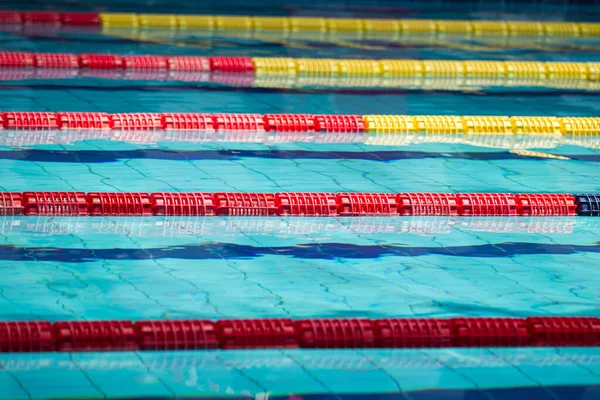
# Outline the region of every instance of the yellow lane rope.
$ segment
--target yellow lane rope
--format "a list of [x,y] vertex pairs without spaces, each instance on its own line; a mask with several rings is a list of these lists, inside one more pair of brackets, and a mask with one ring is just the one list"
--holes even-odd
[[592,23],[560,22],[510,21],[426,20],[396,19],[348,19],[332,18],[236,16],[189,15],[120,13],[100,13],[102,27],[130,27],[174,29],[194,29],[222,31],[232,30],[243,31],[281,31],[304,32],[358,32],[362,34],[388,33],[463,34],[471,34],[477,36],[492,35],[515,36],[525,35],[532,36],[600,36],[600,24]]
[[253,57],[254,70],[257,75],[269,74],[284,75],[330,76],[394,77],[477,78],[496,79],[500,78],[532,80],[573,79],[592,81],[598,81],[600,77],[600,63],[590,62],[548,62],[526,61],[494,61],[466,60],[462,61],[442,60],[384,59],[385,60],[352,59],[293,58]]
[[[364,143],[375,145],[406,145],[418,143],[446,143],[467,144],[480,147],[515,149],[553,148],[562,144],[575,145],[597,149],[600,148],[600,117],[558,117],[506,116],[420,116],[394,115],[365,115],[363,118],[368,136]],[[532,152],[520,154],[527,156],[540,156]]]
[[[168,44],[187,47],[207,47],[203,44],[211,44],[225,40],[258,40],[269,43],[275,43],[291,47],[300,47],[321,50],[317,43],[326,43],[342,47],[351,47],[367,51],[376,51],[387,50],[391,45],[430,46],[441,47],[467,51],[492,52],[502,53],[506,49],[530,49],[542,51],[555,51],[559,49],[583,51],[600,51],[600,45],[595,41],[591,43],[566,36],[483,36],[473,37],[469,34],[455,35],[404,34],[389,32],[382,32],[365,35],[355,32],[317,32],[265,31],[212,31],[198,30],[140,29],[133,27],[115,27],[107,26],[102,29],[103,34],[132,40],[155,43]],[[359,40],[366,39],[373,41],[368,43]]]

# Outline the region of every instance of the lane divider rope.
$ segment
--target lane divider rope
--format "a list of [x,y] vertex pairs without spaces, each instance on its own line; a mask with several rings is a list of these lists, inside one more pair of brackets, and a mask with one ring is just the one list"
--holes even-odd
[[181,83],[202,83],[212,87],[216,84],[226,87],[252,89],[269,89],[288,92],[296,90],[303,93],[308,89],[312,91],[341,91],[356,90],[358,94],[370,95],[377,91],[383,94],[390,94],[393,90],[442,91],[481,91],[486,88],[544,88],[564,90],[600,91],[600,80],[591,80],[563,77],[546,78],[545,76],[511,77],[415,76],[379,76],[339,75],[335,76],[235,73],[228,73],[203,71],[151,70],[99,70],[40,68],[8,68],[0,67],[0,81],[15,81],[36,79],[40,80],[58,80],[84,78],[111,80],[176,82]]
[[111,114],[100,112],[12,112],[8,111],[0,113],[1,122],[0,127],[9,130],[82,130],[151,131],[155,130],[217,132],[223,131],[250,132],[332,133],[386,133],[462,135],[598,135],[600,131],[600,117],[506,116],[450,116],[428,115],[330,115],[295,114],[186,113],[123,113]]
[[600,216],[600,194],[533,194],[487,193],[365,193],[360,192],[342,193],[300,192],[275,193],[203,192],[161,192],[157,193],[125,192],[28,192],[22,193],[0,192],[0,215],[36,215],[127,216],[398,216],[593,216]]
[[600,36],[600,23],[520,21],[448,20],[390,19],[329,18],[317,17],[283,17],[203,15],[150,14],[120,13],[85,13],[30,11],[0,11],[0,24],[43,24],[47,25],[157,28],[179,30],[193,29],[211,31],[286,31],[331,32],[424,34],[502,35],[507,36],[525,35],[532,36],[572,36],[577,37]]
[[6,145],[28,145],[90,139],[99,139],[145,143],[153,143],[158,141],[191,142],[204,142],[209,141],[279,143],[286,142],[347,143],[361,143],[385,146],[404,146],[414,143],[449,143],[508,149],[522,156],[562,159],[570,159],[562,156],[524,150],[528,148],[552,148],[562,143],[593,148],[600,147],[600,117],[520,117],[496,116],[460,116],[350,115],[266,114],[146,113],[117,114],[76,112],[0,112],[0,130],[6,130],[0,136],[0,142]]
[[[547,62],[525,61],[443,60],[384,59],[332,59],[216,56],[212,57],[195,56],[141,55],[46,53],[14,53],[2,52],[0,56],[0,68],[27,68],[59,70],[116,70],[146,72],[152,71],[209,72],[244,74],[248,75],[314,78],[360,77],[365,78],[406,78],[413,77],[450,79],[451,78],[486,79],[490,81],[507,80],[530,82],[560,80],[576,80],[596,82],[600,81],[600,62]],[[90,76],[102,76],[97,73]]]
[[375,319],[343,318],[293,320],[289,319],[237,319],[213,321],[200,319],[176,320],[151,320],[134,322],[123,320],[89,321],[61,321],[52,323],[45,321],[0,322],[0,352],[20,352],[141,351],[219,349],[299,348],[428,348],[463,347],[600,346],[600,319],[593,317],[529,317],[525,318],[488,318],[416,319],[397,318]]

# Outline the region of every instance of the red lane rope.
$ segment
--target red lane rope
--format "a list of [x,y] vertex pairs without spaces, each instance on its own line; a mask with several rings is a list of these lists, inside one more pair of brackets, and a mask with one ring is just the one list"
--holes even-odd
[[227,349],[290,348],[410,348],[471,347],[580,346],[600,346],[600,319],[595,317],[530,317],[525,319],[513,318],[407,319],[403,318],[369,319],[348,318],[291,320],[287,319],[240,319],[212,321],[208,320],[153,320],[132,322],[123,320],[91,321],[63,321],[51,323],[46,321],[32,321],[0,322],[0,352],[102,351]]
[[59,70],[63,69],[110,70],[157,71],[165,70],[174,71],[203,72],[209,71],[213,72],[254,74],[254,65],[251,57],[223,56],[206,57],[202,56],[174,56],[152,55],[125,55],[103,54],[44,53],[14,52],[0,52],[0,68],[34,68]]
[[2,10],[0,13],[0,24],[51,25],[80,26],[100,26],[101,22],[100,13],[92,12],[66,12],[44,11],[16,11]]
[[153,131],[157,130],[196,131],[212,132],[217,131],[274,132],[278,131],[291,132],[360,133],[366,132],[363,117],[359,115],[337,115],[253,114],[227,113],[212,114],[202,113],[123,113],[111,114],[100,112],[4,112],[0,114],[2,128],[9,130],[59,130],[63,129],[84,130]]
[[290,192],[285,193],[193,192],[161,192],[157,193],[125,192],[28,192],[22,193],[0,192],[0,215],[15,215],[142,216],[393,216],[553,216],[597,215],[600,205],[600,195],[545,194],[471,193],[343,193]]

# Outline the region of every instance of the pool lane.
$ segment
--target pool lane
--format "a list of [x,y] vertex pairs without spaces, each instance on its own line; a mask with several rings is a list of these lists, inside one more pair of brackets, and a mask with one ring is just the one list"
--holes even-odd
[[[368,192],[513,192],[597,193],[600,189],[596,173],[600,155],[597,150],[566,146],[540,150],[543,154],[537,157],[523,156],[500,149],[490,149],[464,145],[440,144],[416,144],[408,146],[374,146],[373,150],[365,144],[329,144],[289,143],[274,145],[255,143],[237,143],[177,144],[175,148],[165,149],[98,140],[67,145],[33,150],[0,150],[0,165],[5,172],[0,187],[5,191],[132,191],[149,192],[172,191],[204,191],[208,192],[235,191],[275,192],[282,191],[335,192],[351,191]],[[545,153],[562,155],[564,159],[542,157]]]
[[416,317],[569,315],[598,316],[600,281],[594,272],[600,257],[600,226],[593,219],[517,218],[484,219],[378,218],[339,219],[303,218],[143,218],[139,220],[115,218],[88,218],[72,219],[23,217],[4,219],[0,256],[4,281],[0,304],[0,317],[5,320],[141,319],[166,318],[367,317]]
[[[213,352],[186,352],[15,354],[1,356],[0,382],[3,382],[0,398],[21,399],[35,399],[67,396],[90,399],[117,397],[126,399],[169,398],[237,399],[252,397],[283,399],[329,399],[360,400],[376,398],[383,400],[433,400],[453,398],[504,400],[523,398],[566,400],[592,400],[599,392],[599,354],[595,348],[562,348],[532,349],[384,350],[339,350],[335,351],[313,350],[269,350]],[[71,383],[66,387],[63,383],[66,378]]]
[[[0,108],[4,111],[101,111],[111,113],[140,112],[153,112],[262,113],[362,114],[374,114],[490,115],[587,116],[596,116],[599,112],[594,92],[553,90],[530,88],[524,91],[502,90],[458,92],[454,91],[405,90],[388,92],[380,91],[373,93],[362,90],[333,91],[309,90],[288,93],[284,90],[249,90],[219,86],[214,88],[194,85],[179,85],[165,86],[149,82],[139,85],[124,82],[121,88],[111,87],[116,81],[107,81],[111,86],[105,86],[100,82],[81,87],[69,80],[64,84],[51,80],[36,80],[33,84],[6,83],[0,87]],[[55,93],[59,90],[61,95],[58,99]]]

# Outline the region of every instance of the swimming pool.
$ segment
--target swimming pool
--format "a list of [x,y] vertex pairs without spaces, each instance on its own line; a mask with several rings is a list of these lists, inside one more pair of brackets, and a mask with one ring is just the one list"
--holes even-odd
[[[209,319],[413,318],[599,316],[600,219],[570,215],[551,217],[438,215],[434,216],[150,216],[86,216],[18,215],[1,217],[0,321],[59,321]],[[127,130],[0,130],[2,192],[292,192],[599,193],[599,140],[597,135],[547,135],[381,134],[368,131],[336,134],[273,132]],[[0,353],[0,398],[145,398],[208,397],[456,399],[595,399],[600,394],[600,353],[596,347],[547,347],[285,349]],[[448,73],[429,79],[411,76],[393,80],[352,76],[309,79],[241,74],[185,73],[39,68],[0,68],[0,111],[7,112],[206,113],[309,114],[597,117],[597,86],[593,79],[468,79]],[[368,37],[354,33],[151,29],[124,27],[76,27],[2,24],[0,52],[194,56],[230,56],[353,59],[487,60],[600,63],[600,38],[587,36],[435,35],[425,33]],[[105,6],[62,5],[60,11],[88,11],[316,16],[353,18],[486,19],[597,22],[600,8],[592,5],[434,2],[432,12],[419,3],[401,2],[303,4],[287,1],[265,7],[228,1],[226,6],[105,2]]]

